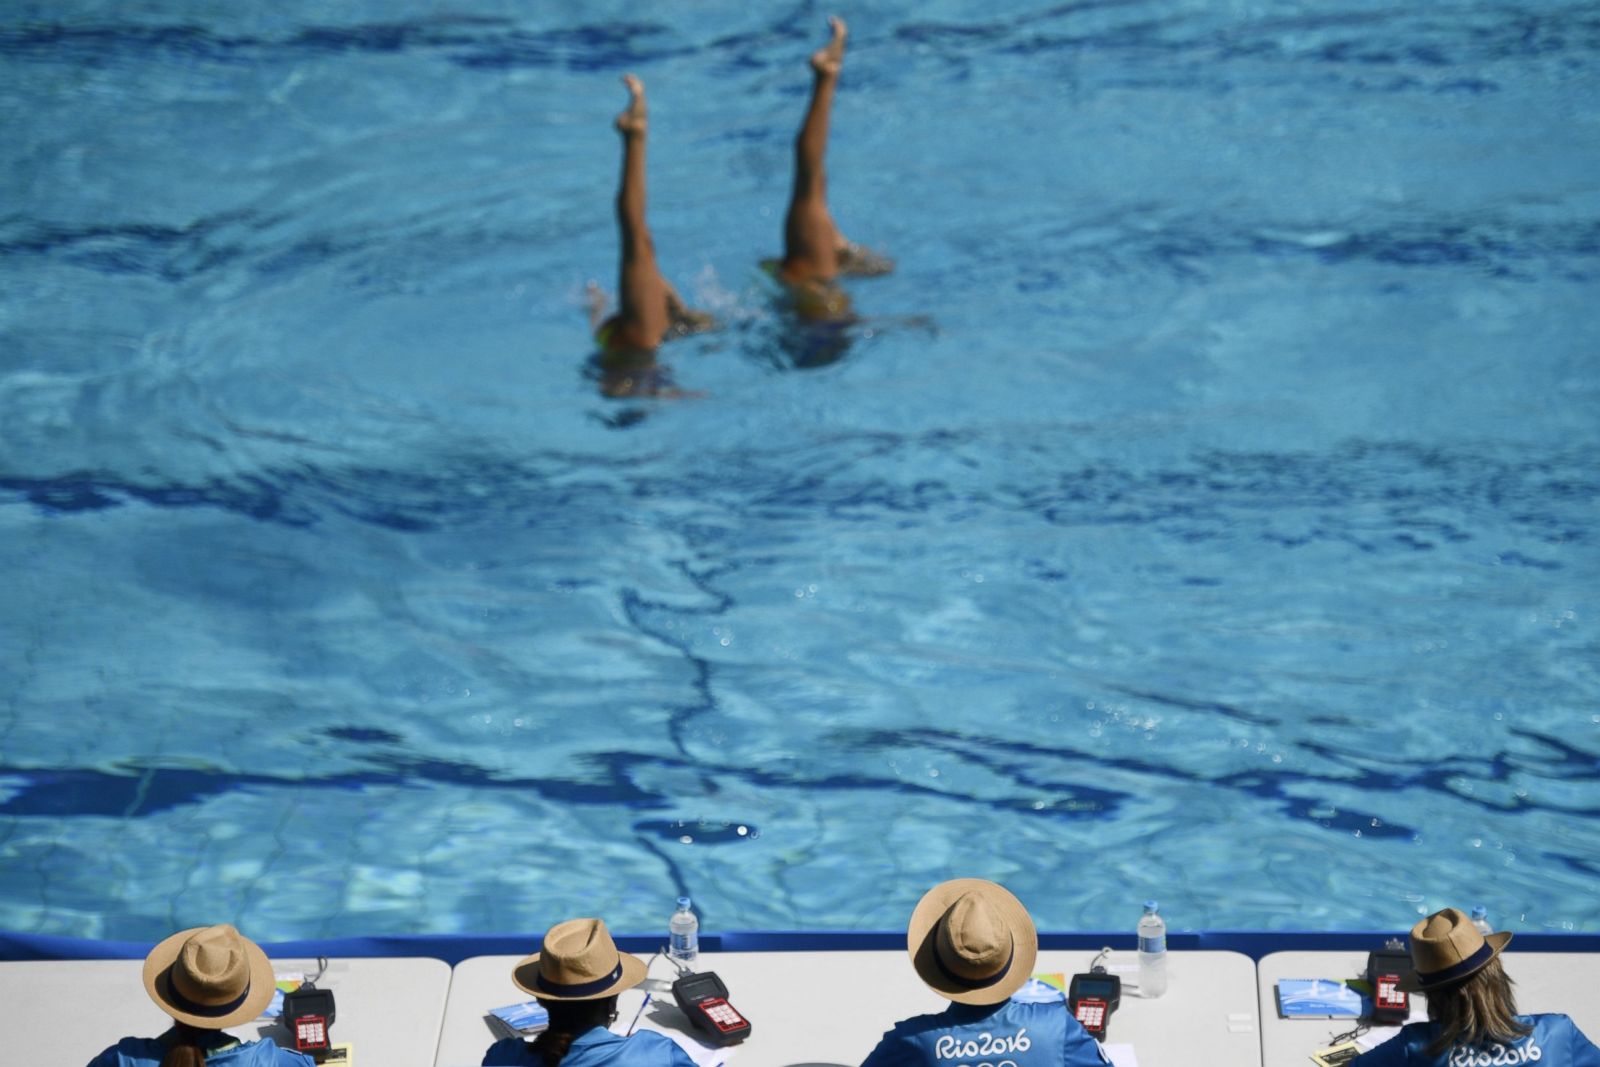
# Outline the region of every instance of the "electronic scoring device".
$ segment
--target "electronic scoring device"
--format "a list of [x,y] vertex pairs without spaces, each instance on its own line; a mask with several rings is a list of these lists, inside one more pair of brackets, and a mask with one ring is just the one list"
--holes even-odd
[[1090,973],[1079,973],[1072,976],[1067,995],[1068,1008],[1094,1039],[1104,1040],[1109,1019],[1120,1003],[1121,980],[1119,976],[1100,970]]
[[1368,954],[1366,977],[1372,988],[1371,1020],[1377,1025],[1402,1025],[1407,1020],[1410,1010],[1408,995],[1399,986],[1402,976],[1412,970],[1409,954],[1402,948],[1387,945],[1384,950]]
[[293,1039],[295,1050],[310,1055],[320,1063],[330,1050],[329,1031],[335,1018],[334,998],[330,990],[320,989],[307,981],[297,989],[284,995],[282,1009],[282,1020]]
[[714,972],[701,972],[684,975],[673,982],[672,991],[677,1003],[698,1030],[705,1034],[714,1045],[730,1045],[744,1040],[751,1033],[751,1025],[728,1001],[728,988]]

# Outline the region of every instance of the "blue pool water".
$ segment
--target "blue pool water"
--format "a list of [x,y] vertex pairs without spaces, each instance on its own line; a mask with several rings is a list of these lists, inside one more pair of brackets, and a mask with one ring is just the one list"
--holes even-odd
[[[259,938],[428,931],[514,932],[593,912],[625,931],[657,930],[685,890],[712,929],[898,927],[931,881],[971,873],[1006,881],[1049,929],[1129,929],[1151,895],[1177,928],[1400,928],[1436,905],[1482,903],[1513,929],[1600,930],[1600,509],[1600,16],[1592,4],[1449,2],[1407,11],[1377,0],[1018,3],[892,0],[856,10],[830,150],[832,207],[845,233],[898,258],[896,274],[849,285],[862,319],[836,362],[808,369],[755,264],[778,251],[793,137],[827,10],[807,3],[214,2],[8,3],[0,21],[0,565],[0,929],[147,939],[184,924],[231,919]],[[625,70],[651,90],[650,212],[665,272],[725,327],[662,350],[686,400],[604,400],[588,372],[583,283],[615,278],[616,114]]]

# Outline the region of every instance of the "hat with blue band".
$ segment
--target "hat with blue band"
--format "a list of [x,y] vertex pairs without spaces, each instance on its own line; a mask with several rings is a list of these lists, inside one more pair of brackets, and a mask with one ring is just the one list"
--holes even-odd
[[1400,987],[1407,992],[1425,992],[1462,982],[1492,961],[1511,939],[1513,934],[1504,931],[1485,935],[1480,933],[1466,914],[1455,908],[1445,908],[1430,915],[1412,927],[1410,945],[1414,974],[1401,976]]
[[272,965],[263,950],[228,924],[182,930],[157,944],[146,958],[142,974],[148,994],[160,1009],[181,1023],[200,1029],[222,1029],[258,1018],[273,998],[275,983]]
[[633,955],[619,952],[603,920],[583,917],[553,925],[545,934],[539,951],[518,962],[513,971],[513,981],[521,989],[539,999],[576,1001],[600,999],[637,985],[645,977],[646,965]]
[[1002,1003],[1030,978],[1037,956],[1037,933],[1031,917],[1018,899],[1000,885],[986,880],[967,878],[943,882],[927,892],[915,908],[908,926],[907,947],[913,966],[924,982],[939,995],[958,1003],[981,1005]]

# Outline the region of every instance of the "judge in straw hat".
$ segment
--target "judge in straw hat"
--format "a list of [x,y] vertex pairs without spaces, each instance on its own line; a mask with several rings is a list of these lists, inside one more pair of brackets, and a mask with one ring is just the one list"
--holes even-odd
[[93,1059],[88,1067],[311,1067],[315,1062],[307,1055],[278,1047],[270,1038],[244,1042],[224,1031],[257,1019],[274,997],[274,968],[261,948],[227,924],[181,930],[154,946],[143,966],[144,987],[155,1004],[175,1022],[160,1038],[125,1038]]
[[539,951],[518,962],[511,975],[515,986],[534,997],[549,1013],[549,1026],[532,1042],[510,1037],[492,1044],[481,1061],[483,1065],[528,1065],[538,1067],[695,1067],[691,1057],[662,1033],[644,1030],[626,1037],[607,1029],[616,1020],[618,994],[639,984],[645,978],[646,964],[630,954],[619,952],[604,922],[596,917],[561,921],[546,932]]
[[1067,1011],[1063,1002],[1031,1003],[1010,999],[1031,977],[1037,956],[1037,933],[1029,914],[1017,898],[998,883],[966,877],[942,883],[927,892],[913,910],[908,927],[907,948],[914,971],[929,988],[952,1003],[942,1012],[915,1017],[894,1025],[863,1063],[863,1067],[935,1067],[942,1064],[1010,1061],[1018,1067],[1096,1067],[1109,1062],[1099,1045]]
[[1351,1061],[1351,1067],[1412,1067],[1454,1067],[1459,1064],[1538,1064],[1542,1067],[1600,1067],[1600,1050],[1563,1014],[1518,1015],[1509,979],[1498,956],[1513,937],[1508,931],[1483,935],[1463,912],[1449,907],[1427,917],[1411,928],[1410,945],[1414,974],[1402,977],[1401,988],[1426,996],[1429,1022],[1405,1025],[1395,1037]]

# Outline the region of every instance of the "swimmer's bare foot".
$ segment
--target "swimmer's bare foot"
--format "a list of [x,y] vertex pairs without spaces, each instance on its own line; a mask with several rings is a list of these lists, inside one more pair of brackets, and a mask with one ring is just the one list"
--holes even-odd
[[829,23],[832,34],[830,42],[811,56],[810,61],[812,68],[818,75],[835,77],[840,73],[848,30],[844,21],[837,16],[829,16]]
[[630,95],[629,105],[615,120],[616,129],[626,136],[636,135],[643,136],[647,129],[647,111],[642,83],[635,75],[627,74],[622,79]]

